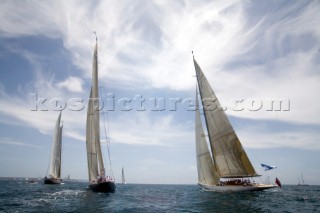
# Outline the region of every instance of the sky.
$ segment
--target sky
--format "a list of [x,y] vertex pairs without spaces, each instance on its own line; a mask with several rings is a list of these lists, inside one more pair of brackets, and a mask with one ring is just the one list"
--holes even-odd
[[[44,177],[47,172],[54,127],[61,105],[63,126],[62,177],[69,175],[75,179],[88,179],[85,138],[86,106],[91,84],[92,61],[96,31],[98,39],[100,97],[105,105],[101,111],[101,141],[109,141],[113,173],[117,181],[121,181],[121,168],[125,167],[126,181],[130,183],[194,184],[197,180],[194,125],[194,101],[196,84],[195,73],[191,51],[202,69],[226,112],[242,144],[257,172],[264,175],[260,180],[277,176],[283,184],[297,184],[301,173],[308,184],[320,184],[320,102],[318,98],[320,89],[320,8],[319,1],[280,0],[274,1],[206,1],[178,0],[174,1],[158,0],[119,1],[115,0],[97,1],[29,1],[5,0],[1,2],[0,17],[0,177]],[[277,169],[265,173],[259,163],[276,165]],[[106,161],[107,147],[103,142],[103,151]]]

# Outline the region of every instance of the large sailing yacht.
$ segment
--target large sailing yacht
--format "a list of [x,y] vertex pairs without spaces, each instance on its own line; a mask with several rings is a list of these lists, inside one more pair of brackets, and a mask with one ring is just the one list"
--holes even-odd
[[61,111],[56,122],[51,149],[50,161],[49,166],[49,177],[45,176],[44,181],[45,184],[59,184],[62,182],[61,175],[61,159],[62,139],[62,130],[63,126],[61,123]]
[[[196,96],[195,127],[196,152],[198,176],[198,185],[207,190],[214,191],[259,191],[276,187],[275,185],[259,184],[251,180],[249,178],[260,176],[256,172],[251,163],[236,134],[220,104],[204,74],[194,58],[193,58],[199,91],[204,112],[205,123],[209,141],[211,153],[210,152],[207,143],[199,111],[198,92]],[[211,105],[213,101],[216,107],[214,110],[206,109],[206,106]]]
[[98,45],[97,38],[96,43],[94,51],[93,62],[92,79],[92,83],[90,95],[90,98],[88,102],[87,116],[86,127],[86,142],[87,156],[88,166],[89,184],[89,188],[94,191],[101,192],[114,192],[116,189],[115,179],[110,175],[106,175],[102,153],[100,139],[100,117],[99,112],[98,75],[98,52],[97,54]]

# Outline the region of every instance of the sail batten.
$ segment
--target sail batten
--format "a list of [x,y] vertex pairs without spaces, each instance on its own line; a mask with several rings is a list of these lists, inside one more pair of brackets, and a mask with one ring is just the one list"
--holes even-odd
[[228,177],[249,177],[260,176],[255,171],[234,130],[225,113],[222,109],[220,104],[208,81],[207,80],[200,67],[194,59],[194,63],[199,90],[201,97],[201,101],[204,108],[204,115],[207,127],[209,141],[213,159],[217,172],[221,178]]

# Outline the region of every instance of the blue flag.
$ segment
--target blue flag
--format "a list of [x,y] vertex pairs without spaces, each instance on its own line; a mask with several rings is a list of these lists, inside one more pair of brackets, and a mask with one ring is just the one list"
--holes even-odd
[[277,166],[273,166],[265,164],[260,163],[262,164],[261,165],[264,169],[265,171],[270,170],[277,168]]

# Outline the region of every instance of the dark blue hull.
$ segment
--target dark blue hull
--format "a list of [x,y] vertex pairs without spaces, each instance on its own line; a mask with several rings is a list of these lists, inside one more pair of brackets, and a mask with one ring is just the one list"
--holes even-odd
[[91,184],[90,183],[89,188],[96,192],[111,192],[111,193],[115,192],[116,188],[116,186],[115,182],[111,181],[105,181],[107,182],[95,183]]
[[62,182],[62,180],[61,179],[57,179],[47,178],[49,179],[44,179],[44,184],[61,184]]

